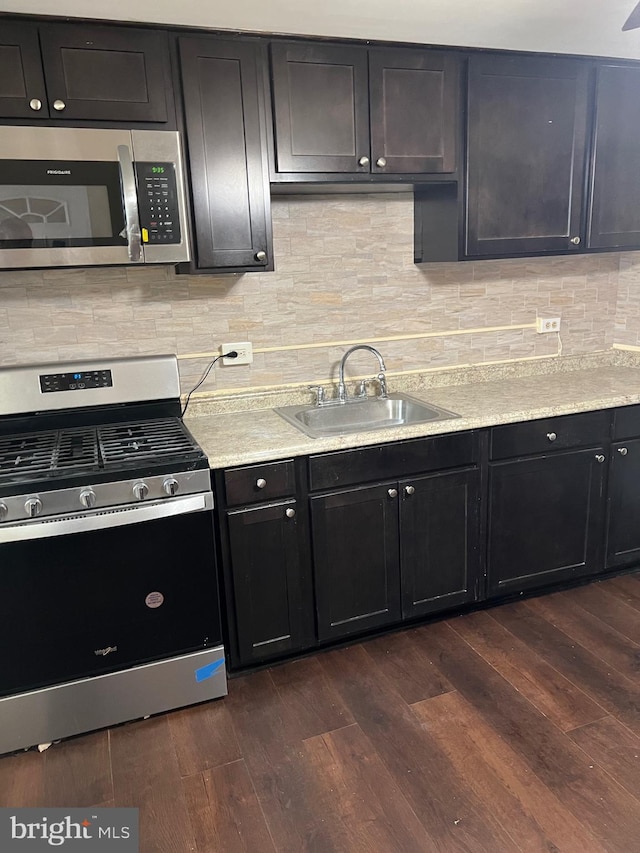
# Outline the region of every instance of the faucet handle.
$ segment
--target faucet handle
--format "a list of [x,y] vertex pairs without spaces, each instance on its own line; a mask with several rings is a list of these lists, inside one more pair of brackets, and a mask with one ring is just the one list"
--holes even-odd
[[380,372],[377,376],[377,380],[379,385],[379,397],[383,399],[387,398],[387,390],[386,377],[384,372]]
[[364,379],[360,381],[358,388],[357,395],[358,398],[367,398],[367,387],[370,380]]
[[314,391],[316,395],[316,405],[319,406],[323,405],[325,402],[325,388],[321,385],[312,385],[308,386],[309,390]]

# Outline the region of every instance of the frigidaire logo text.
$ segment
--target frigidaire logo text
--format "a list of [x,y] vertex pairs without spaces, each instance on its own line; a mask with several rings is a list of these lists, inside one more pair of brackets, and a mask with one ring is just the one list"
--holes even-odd
[[[11,823],[11,840],[46,840],[50,846],[60,846],[71,840],[89,840],[95,837],[112,837],[112,827],[97,827],[97,834],[93,831],[92,822],[85,818],[82,822],[73,822],[69,815],[60,821],[50,822],[45,816],[39,822],[25,823],[18,821],[16,817],[12,815],[10,819]],[[119,838],[129,838],[129,827],[119,827]]]
[[49,169],[48,169],[46,173],[46,174],[53,175],[71,175],[71,170]]
[[105,656],[113,652],[117,652],[118,648],[117,646],[107,647],[103,649],[94,650],[94,654],[97,656]]

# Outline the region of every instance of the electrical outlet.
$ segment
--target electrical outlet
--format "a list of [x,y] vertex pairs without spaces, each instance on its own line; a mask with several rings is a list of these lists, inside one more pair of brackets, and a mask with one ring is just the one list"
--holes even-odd
[[537,333],[544,333],[559,332],[561,325],[561,317],[545,318],[537,317]]
[[249,342],[237,342],[233,343],[224,343],[221,347],[221,353],[227,353],[235,350],[239,355],[235,358],[222,358],[222,364],[226,366],[251,364],[253,361],[253,345]]

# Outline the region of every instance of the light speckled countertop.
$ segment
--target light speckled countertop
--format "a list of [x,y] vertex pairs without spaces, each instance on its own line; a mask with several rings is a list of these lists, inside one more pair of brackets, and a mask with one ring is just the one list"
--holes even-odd
[[299,392],[284,400],[281,395],[253,395],[252,404],[264,406],[239,412],[228,409],[251,405],[249,397],[223,400],[204,400],[192,405],[184,421],[208,457],[212,469],[260,462],[490,426],[640,403],[640,359],[630,353],[611,351],[579,358],[556,359],[453,371],[447,375],[440,373],[409,377],[389,378],[389,391],[405,391],[417,398],[457,413],[459,418],[404,427],[388,428],[318,439],[310,438],[285,421],[269,407],[301,402]]

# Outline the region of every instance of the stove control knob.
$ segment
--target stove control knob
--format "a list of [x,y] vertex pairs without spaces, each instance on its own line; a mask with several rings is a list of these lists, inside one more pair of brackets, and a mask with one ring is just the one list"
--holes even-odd
[[133,493],[135,498],[140,501],[144,500],[148,496],[149,490],[148,486],[143,482],[137,482],[133,487]]
[[166,494],[170,496],[174,496],[178,492],[179,488],[179,484],[177,480],[172,477],[166,478],[163,484],[163,488]]
[[91,488],[81,491],[79,498],[81,505],[85,508],[89,509],[94,507],[97,499],[96,494]]
[[40,499],[36,497],[28,498],[25,504],[25,510],[28,515],[33,518],[40,514],[42,507],[42,503]]
[[8,513],[8,509],[7,505],[3,502],[0,502],[0,521],[2,521],[7,517]]

